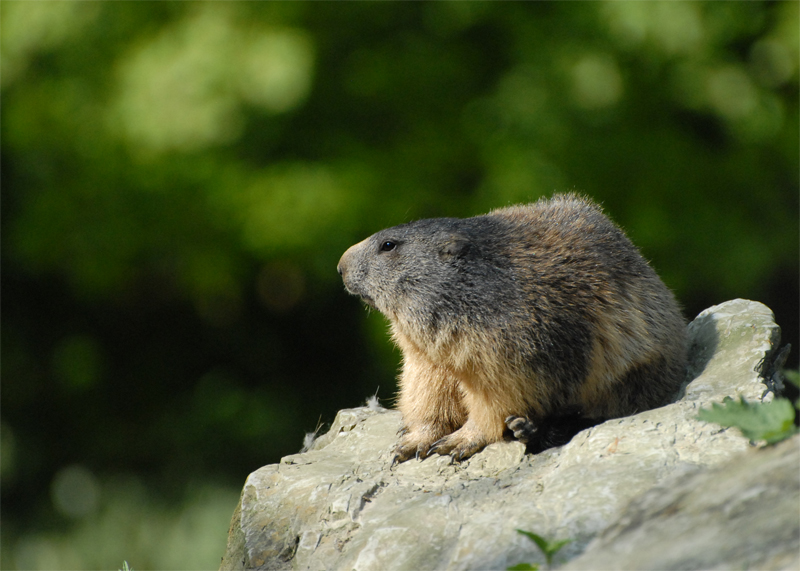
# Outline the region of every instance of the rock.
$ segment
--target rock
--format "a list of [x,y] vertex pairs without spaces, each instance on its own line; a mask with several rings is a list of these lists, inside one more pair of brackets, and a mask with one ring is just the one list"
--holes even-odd
[[800,570],[800,437],[796,437],[772,447],[750,451],[714,468],[668,478],[632,502],[618,521],[604,531],[589,545],[584,553],[560,569],[571,571],[605,569],[632,570],[759,569]]
[[[664,567],[661,561],[646,558],[649,553],[663,558],[683,548],[677,544],[681,524],[689,542],[713,521],[724,535],[730,510],[756,510],[761,503],[789,518],[797,512],[797,502],[776,503],[774,490],[796,484],[800,475],[782,477],[775,486],[745,476],[786,460],[774,460],[772,450],[756,451],[738,431],[695,420],[698,410],[731,395],[756,400],[765,392],[761,371],[768,370],[781,336],[770,309],[756,302],[736,300],[703,311],[689,326],[691,344],[688,383],[679,400],[671,405],[607,422],[579,433],[565,446],[528,456],[519,442],[495,443],[462,464],[439,456],[389,467],[402,417],[394,410],[362,408],[340,411],[330,431],[315,442],[307,452],[283,458],[279,464],[266,466],[249,475],[233,518],[222,570],[259,569],[352,569],[357,571],[403,569],[503,569],[521,562],[544,563],[537,546],[514,530],[532,531],[549,539],[573,539],[556,557],[557,562],[571,560],[576,569],[594,567],[593,552],[617,569],[615,545],[636,545],[637,533],[647,533],[666,516],[657,506],[676,506],[669,543],[662,543],[657,534],[649,540],[659,546],[630,559],[631,568]],[[719,493],[710,499],[689,494],[693,479],[705,475],[711,481],[701,484],[713,492],[713,474],[738,481],[753,501]],[[719,555],[708,560],[699,557],[686,559],[710,568],[732,560]],[[778,542],[790,547],[791,525]],[[725,543],[739,545],[734,535]],[[683,559],[663,559],[679,565]]]

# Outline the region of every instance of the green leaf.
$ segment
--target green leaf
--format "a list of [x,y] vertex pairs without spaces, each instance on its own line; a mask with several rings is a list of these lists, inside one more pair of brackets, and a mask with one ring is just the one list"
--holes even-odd
[[737,427],[745,437],[751,440],[764,440],[769,444],[773,444],[789,437],[799,431],[794,425],[795,412],[791,402],[787,399],[776,399],[768,403],[749,403],[743,397],[738,401],[730,399],[721,404],[713,403],[711,409],[701,409],[697,417],[700,420],[716,423],[724,427]]
[[516,531],[521,534],[524,535],[530,539],[535,542],[542,552],[546,552],[548,544],[547,540],[535,533],[517,529]]
[[524,535],[536,543],[545,556],[548,566],[551,565],[553,556],[563,547],[572,541],[571,539],[561,540],[551,542],[540,536],[532,532],[517,529],[516,531],[521,534]]
[[532,564],[528,563],[520,563],[513,566],[507,567],[507,571],[539,571],[539,565]]

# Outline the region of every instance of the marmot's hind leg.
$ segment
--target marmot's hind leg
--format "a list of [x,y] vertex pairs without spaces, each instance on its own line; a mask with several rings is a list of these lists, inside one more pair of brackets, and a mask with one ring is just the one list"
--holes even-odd
[[505,420],[505,424],[512,433],[514,438],[526,445],[534,439],[538,430],[538,426],[532,421],[526,417],[512,415],[507,417]]
[[506,425],[516,439],[526,445],[526,450],[533,453],[537,453],[547,449],[565,445],[576,435],[583,430],[601,423],[605,419],[584,417],[578,413],[549,418],[537,423],[526,417],[516,416],[510,416],[505,419]]

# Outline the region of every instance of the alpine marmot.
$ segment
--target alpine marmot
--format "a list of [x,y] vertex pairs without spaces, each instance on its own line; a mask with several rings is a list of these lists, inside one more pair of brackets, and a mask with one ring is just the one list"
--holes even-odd
[[425,219],[382,230],[346,250],[337,267],[347,290],[389,318],[392,336],[403,356],[398,403],[405,425],[393,462],[439,453],[463,459],[512,434],[531,445],[565,444],[576,430],[560,442],[552,433],[570,426],[579,428],[663,405],[675,397],[684,379],[686,356],[686,323],[672,294],[626,236],[592,201],[570,193],[524,205],[505,207],[477,217]]

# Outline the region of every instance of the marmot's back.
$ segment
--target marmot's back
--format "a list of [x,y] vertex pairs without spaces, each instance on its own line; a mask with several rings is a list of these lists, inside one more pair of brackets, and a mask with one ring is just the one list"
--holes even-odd
[[404,356],[399,403],[408,431],[398,448],[398,460],[435,451],[464,457],[503,437],[506,417],[526,417],[534,427],[550,418],[575,414],[594,419],[618,417],[664,404],[677,392],[683,379],[685,362],[685,324],[674,298],[626,236],[592,203],[571,194],[522,206],[504,208],[476,218],[424,220],[384,230],[347,250],[338,266],[347,288],[384,313],[391,320],[393,336]]

